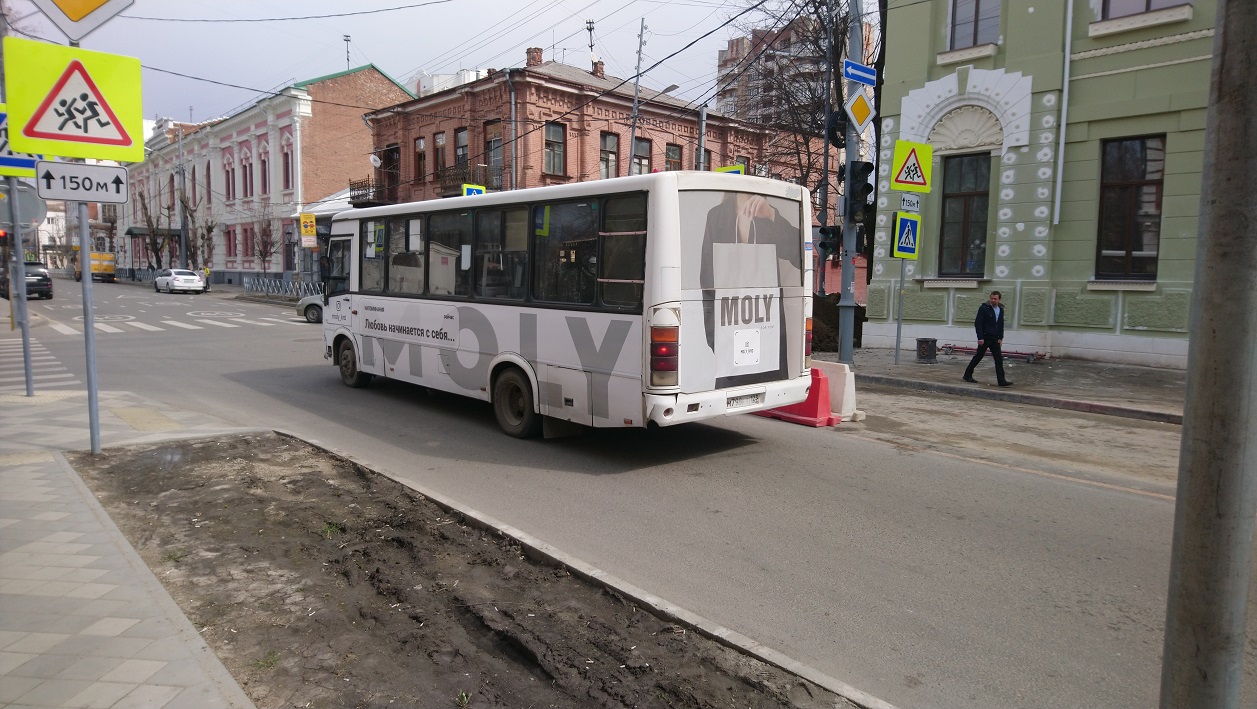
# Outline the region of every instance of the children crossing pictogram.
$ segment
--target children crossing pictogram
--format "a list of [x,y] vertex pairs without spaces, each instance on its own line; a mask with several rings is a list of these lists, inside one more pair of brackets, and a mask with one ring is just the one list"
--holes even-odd
[[896,140],[892,164],[892,172],[891,189],[910,192],[929,192],[931,184],[932,146],[928,144]]
[[69,65],[25,127],[22,133],[28,137],[120,146],[131,146],[133,142],[81,62],[75,59]]
[[927,184],[915,149],[912,149],[908,155],[895,179],[896,183],[923,186]]

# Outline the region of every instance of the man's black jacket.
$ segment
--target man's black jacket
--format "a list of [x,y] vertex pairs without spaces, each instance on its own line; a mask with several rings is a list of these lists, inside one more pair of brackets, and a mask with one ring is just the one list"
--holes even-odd
[[975,328],[978,340],[1002,340],[1004,332],[1004,315],[1005,309],[1002,305],[998,315],[988,301],[980,306],[975,319]]

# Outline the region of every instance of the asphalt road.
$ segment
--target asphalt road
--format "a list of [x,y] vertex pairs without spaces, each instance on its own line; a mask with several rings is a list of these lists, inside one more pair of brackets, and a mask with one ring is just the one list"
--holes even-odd
[[[403,481],[430,488],[535,536],[626,580],[901,707],[1148,707],[1157,701],[1179,430],[1173,426],[967,399],[874,390],[859,392],[868,422],[817,430],[750,416],[656,431],[603,431],[567,439],[520,441],[499,434],[487,404],[388,382],[350,391],[322,356],[320,327],[304,323],[290,308],[196,295],[159,295],[129,286],[96,284],[97,321],[121,330],[96,334],[99,388],[130,390],[170,404],[203,410],[235,423],[284,429],[340,449]],[[82,377],[83,339],[47,324],[34,329],[34,338],[72,376]],[[1257,706],[1257,582],[1251,591],[1244,705]],[[71,283],[59,280],[58,300],[31,307],[73,331],[78,304]]]

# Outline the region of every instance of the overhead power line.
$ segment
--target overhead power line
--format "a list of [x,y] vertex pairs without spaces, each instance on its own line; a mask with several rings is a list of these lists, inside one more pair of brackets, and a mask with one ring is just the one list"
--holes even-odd
[[452,2],[454,0],[430,0],[427,2],[386,8],[330,14],[284,17],[254,18],[226,18],[222,19],[200,18],[183,18],[140,16],[125,14],[118,15],[122,18],[151,21],[213,23],[271,22],[321,19],[376,14],[410,9]]

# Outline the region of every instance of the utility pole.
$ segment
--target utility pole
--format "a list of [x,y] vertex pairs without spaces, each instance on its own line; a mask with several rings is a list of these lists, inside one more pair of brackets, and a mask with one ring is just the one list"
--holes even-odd
[[343,34],[343,40],[346,45],[346,57],[347,71],[351,69],[350,48],[351,35]]
[[[854,298],[854,256],[857,240],[853,209],[849,206],[844,210],[841,264],[841,286],[839,303],[839,362],[853,364],[853,345],[856,304]],[[860,135],[854,121],[848,120],[845,144],[846,168],[844,193],[848,198],[855,193],[852,163],[859,158]],[[863,32],[860,5],[860,0],[848,0],[850,18],[847,55],[863,62]],[[861,89],[856,81],[847,80],[847,96]]]
[[1246,622],[1257,497],[1257,432],[1250,415],[1257,406],[1257,289],[1250,268],[1257,259],[1257,207],[1251,198],[1250,177],[1257,168],[1257,159],[1247,147],[1257,141],[1257,44],[1257,5],[1243,0],[1218,0],[1204,152],[1186,391],[1168,597],[1160,699],[1161,709],[1184,707],[1238,708],[1245,660]]
[[[828,226],[829,158],[830,151],[829,136],[829,123],[831,119],[833,90],[832,82],[833,68],[833,36],[836,20],[830,2],[826,0],[826,15],[823,25],[825,29],[825,59],[826,71],[824,83],[825,94],[822,130],[823,138],[822,172],[820,183],[819,208],[819,221],[822,226]],[[819,260],[818,295],[825,296],[826,268],[829,257],[822,253]]]
[[635,162],[635,145],[639,106],[639,94],[642,52],[645,41],[645,32],[647,28],[642,17],[640,28],[636,70],[634,81],[634,98],[632,112],[629,147],[629,167],[628,174],[632,176]]
[[591,19],[586,20],[586,28],[589,35],[589,44],[591,63],[596,62],[597,58],[594,52],[594,43],[593,34],[595,25],[595,21]]
[[695,162],[697,170],[701,171],[709,169],[710,166],[706,165],[705,150],[705,136],[707,120],[707,104],[705,103],[699,108],[698,134],[697,153]]

